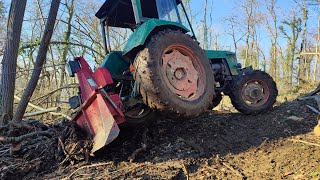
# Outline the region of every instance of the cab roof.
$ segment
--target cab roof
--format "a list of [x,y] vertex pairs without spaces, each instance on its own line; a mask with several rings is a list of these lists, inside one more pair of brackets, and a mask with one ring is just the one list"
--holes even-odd
[[[113,27],[129,28],[133,28],[136,25],[134,13],[132,5],[131,0],[106,0],[95,15],[99,19],[104,21],[107,17],[108,19],[106,26],[107,25]],[[140,0],[141,4],[142,13],[143,17],[152,18],[159,18],[158,15],[156,3],[156,0]],[[181,3],[181,0],[176,0],[177,4],[177,5]]]

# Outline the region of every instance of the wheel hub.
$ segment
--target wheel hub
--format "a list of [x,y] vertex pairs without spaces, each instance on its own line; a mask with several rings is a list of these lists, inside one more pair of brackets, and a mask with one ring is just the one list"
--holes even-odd
[[179,68],[177,69],[176,69],[174,74],[175,76],[178,80],[183,80],[181,79],[185,78],[186,74],[185,70],[183,68]]
[[163,67],[168,81],[173,88],[175,93],[179,96],[185,99],[187,99],[193,97],[196,93],[199,88],[198,85],[199,74],[195,67],[194,67],[192,59],[188,56],[183,55],[179,50],[174,49],[163,55]]
[[265,102],[266,93],[264,88],[263,84],[259,84],[261,83],[254,81],[246,84],[246,87],[245,85],[242,92],[242,96],[246,103],[251,106],[259,106],[263,103]]

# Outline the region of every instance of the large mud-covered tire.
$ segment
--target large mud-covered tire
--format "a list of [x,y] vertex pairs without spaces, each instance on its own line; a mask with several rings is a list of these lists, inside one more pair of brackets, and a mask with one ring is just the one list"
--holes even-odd
[[240,74],[234,78],[233,82],[231,85],[230,94],[230,98],[233,105],[239,112],[246,114],[250,114],[254,115],[258,114],[263,113],[271,109],[276,100],[278,93],[277,89],[276,84],[270,75],[262,71],[256,70],[250,70]]
[[207,110],[215,94],[214,87],[214,78],[210,63],[203,50],[199,47],[198,42],[192,39],[189,35],[185,34],[180,31],[165,30],[157,33],[147,42],[144,49],[138,53],[135,59],[134,66],[135,68],[134,77],[137,83],[137,90],[141,95],[145,104],[152,108],[165,112],[177,114],[184,117],[194,117]]

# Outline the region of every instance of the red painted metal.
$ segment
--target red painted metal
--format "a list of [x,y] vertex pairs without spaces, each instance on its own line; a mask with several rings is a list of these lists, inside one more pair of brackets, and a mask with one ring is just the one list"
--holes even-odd
[[198,98],[202,95],[205,88],[206,83],[206,79],[202,65],[199,59],[190,48],[182,44],[176,44],[168,47],[164,52],[162,59],[162,72],[165,78],[166,83],[173,93],[177,94],[180,97],[185,100],[194,100]]
[[97,68],[93,74],[92,76],[95,81],[99,86],[99,88],[102,88],[110,84],[114,84],[113,83],[112,77],[109,71],[105,68]]
[[79,82],[81,93],[82,104],[78,113],[73,116],[73,120],[84,130],[93,138],[94,144],[92,151],[92,153],[113,141],[118,135],[120,131],[117,124],[125,122],[125,119],[123,113],[123,105],[119,95],[111,92],[105,92],[102,88],[108,85],[113,84],[112,78],[108,70],[104,68],[98,68],[93,74],[92,70],[84,58],[81,57],[74,59],[80,63],[81,69],[76,72]]

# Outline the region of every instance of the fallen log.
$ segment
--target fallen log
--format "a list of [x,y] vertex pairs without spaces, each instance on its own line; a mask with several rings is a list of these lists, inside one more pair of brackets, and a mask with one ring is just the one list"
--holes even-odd
[[320,92],[320,84],[317,88],[309,93],[305,94],[302,98],[304,97],[313,96]]
[[[54,116],[61,116],[69,120],[71,120],[71,117],[62,113],[52,112],[48,112]],[[29,106],[41,111],[45,110],[45,109],[39,106],[33,104],[29,102],[28,105]],[[20,101],[21,99],[21,98],[15,95],[14,98]]]
[[320,109],[320,95],[314,95],[312,96],[306,96],[298,98],[298,100],[307,100],[314,99],[316,101],[318,108],[319,111]]
[[56,113],[61,111],[61,108],[59,107],[52,107],[54,108],[50,108],[38,111],[37,112],[25,113],[23,117],[26,118],[26,117],[30,117],[40,115],[47,113],[53,112],[57,112]]

